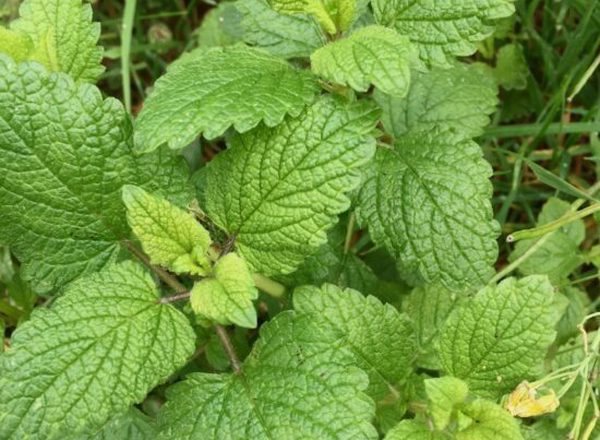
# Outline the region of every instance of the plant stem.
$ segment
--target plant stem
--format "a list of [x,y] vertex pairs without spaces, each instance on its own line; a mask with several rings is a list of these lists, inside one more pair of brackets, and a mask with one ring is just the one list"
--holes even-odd
[[165,270],[159,267],[152,264],[147,256],[143,252],[138,249],[129,241],[125,241],[124,244],[130,252],[136,256],[141,262],[151,270],[166,284],[174,290],[179,293],[185,292],[187,290],[185,286],[178,281],[175,277],[170,274]]
[[285,294],[286,290],[285,286],[269,278],[257,273],[252,275],[255,284],[257,288],[263,291],[271,296],[275,298],[282,298]]
[[506,238],[507,242],[513,242],[521,240],[534,238],[548,234],[576,220],[583,218],[596,212],[600,211],[600,204],[596,203],[580,211],[568,213],[556,220],[538,227],[518,231],[510,235]]
[[348,222],[347,228],[344,245],[344,254],[347,254],[349,252],[353,235],[355,222],[355,214],[353,211],[350,215]]
[[136,0],[125,0],[125,7],[121,31],[121,51],[122,85],[125,107],[128,113],[131,113],[131,109],[132,105],[131,100],[130,60],[133,25],[135,17]]
[[188,291],[186,292],[185,292],[169,296],[162,297],[159,299],[159,303],[162,304],[166,304],[183,300],[189,299],[191,294],[192,293]]
[[241,364],[238,358],[230,338],[226,330],[223,326],[216,324],[215,329],[216,333],[219,338],[222,345],[231,363],[232,368],[235,374],[241,374]]

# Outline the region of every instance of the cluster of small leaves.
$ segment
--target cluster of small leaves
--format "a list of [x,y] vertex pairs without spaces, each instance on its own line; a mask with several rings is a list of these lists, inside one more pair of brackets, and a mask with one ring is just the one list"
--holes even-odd
[[[0,207],[0,279],[25,314],[0,357],[0,438],[321,439],[443,439],[519,440],[526,433],[517,417],[539,415],[547,409],[534,394],[512,395],[543,375],[546,354],[571,338],[587,307],[576,288],[557,292],[554,286],[587,260],[578,252],[585,235],[580,219],[552,233],[519,268],[522,278],[494,279],[500,229],[492,213],[492,169],[474,138],[482,133],[497,105],[498,86],[519,90],[527,81],[528,70],[509,67],[524,60],[520,45],[507,45],[499,52],[495,67],[455,60],[474,53],[478,43],[492,35],[495,21],[513,14],[512,0],[240,0],[222,3],[209,13],[198,33],[199,47],[174,62],[160,78],[134,122],[117,100],[104,97],[93,83],[101,73],[98,25],[91,22],[91,7],[80,0],[24,0],[19,19],[0,31]],[[181,150],[197,140],[220,151],[192,177]],[[567,202],[550,198],[539,217],[539,225],[549,225],[572,211]],[[536,243],[521,241],[509,259],[517,262]],[[29,316],[37,294],[50,298]],[[148,402],[159,402],[160,409],[148,411]]]

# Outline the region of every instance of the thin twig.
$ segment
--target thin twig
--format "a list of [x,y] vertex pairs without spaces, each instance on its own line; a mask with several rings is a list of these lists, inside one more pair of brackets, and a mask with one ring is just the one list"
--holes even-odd
[[162,297],[157,301],[161,304],[166,304],[183,300],[185,300],[190,298],[191,292],[187,291],[185,292],[173,295]]
[[182,284],[173,276],[163,269],[157,266],[152,264],[147,256],[130,242],[128,241],[124,241],[124,244],[130,252],[136,256],[141,262],[151,270],[166,284],[174,290],[179,293],[185,292],[188,289]]
[[226,330],[223,326],[216,324],[215,329],[216,333],[219,338],[222,345],[231,363],[232,368],[235,374],[241,374],[241,364],[238,358],[230,338]]

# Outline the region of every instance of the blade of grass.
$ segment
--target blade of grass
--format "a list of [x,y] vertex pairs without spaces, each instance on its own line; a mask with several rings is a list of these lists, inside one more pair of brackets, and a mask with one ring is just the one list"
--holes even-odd
[[121,53],[122,75],[122,88],[126,111],[131,113],[132,104],[131,99],[130,57],[131,53],[131,47],[133,27],[137,0],[125,0],[125,8],[123,18],[121,33]]

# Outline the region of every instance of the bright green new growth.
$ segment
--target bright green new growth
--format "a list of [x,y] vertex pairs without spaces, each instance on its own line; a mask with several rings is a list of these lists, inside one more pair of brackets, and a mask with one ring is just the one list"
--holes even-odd
[[473,142],[457,140],[451,132],[434,130],[426,132],[411,132],[398,139],[394,147],[378,149],[374,162],[368,166],[368,175],[359,196],[357,214],[361,222],[368,226],[371,236],[376,243],[385,247],[398,261],[404,272],[410,274],[416,283],[440,283],[447,288],[460,290],[470,286],[483,286],[493,274],[492,266],[497,257],[497,244],[498,226],[494,219],[490,201],[492,187],[489,179],[493,170],[483,158],[480,147]]
[[514,12],[513,0],[373,0],[372,5],[376,22],[396,29],[400,34],[408,37],[418,49],[422,62],[426,65],[432,66],[436,65],[447,67],[451,65],[454,56],[467,56],[473,54],[476,49],[476,43],[483,40],[494,32],[494,20],[509,16]]
[[368,386],[367,376],[355,366],[354,356],[347,350],[345,338],[331,333],[323,333],[314,327],[312,316],[288,311],[281,313],[260,328],[260,339],[256,342],[239,375],[192,373],[186,380],[171,387],[167,393],[168,401],[159,417],[162,439],[181,440],[229,439],[234,440],[263,440],[276,439],[297,440],[311,438],[324,440],[346,438],[377,439],[377,433],[370,423],[374,412],[373,404],[362,392]]
[[192,215],[172,204],[164,198],[152,195],[138,187],[127,185],[123,187],[123,200],[127,209],[127,220],[134,233],[139,240],[145,253],[149,256],[152,263],[163,266],[176,273],[188,273],[195,275],[207,276],[211,268],[211,262],[209,256],[211,241],[209,234],[195,219]]
[[243,16],[241,24],[244,30],[243,40],[251,45],[259,47],[274,55],[284,58],[309,57],[313,51],[324,45],[326,41],[325,35],[321,32],[318,24],[308,14],[298,14],[288,15],[279,13],[271,8],[266,0],[239,0],[234,3]]
[[469,390],[467,384],[461,380],[450,376],[424,380],[425,390],[429,403],[429,411],[435,427],[438,430],[442,430],[447,427],[457,406],[463,403],[467,397]]
[[287,14],[307,13],[313,16],[316,20],[326,32],[332,35],[338,32],[344,32],[348,30],[356,18],[357,12],[357,0],[269,0],[270,4],[276,11]]
[[5,53],[17,62],[19,62],[27,59],[33,48],[33,43],[30,37],[23,33],[0,26],[0,53]]
[[11,24],[11,29],[18,31],[30,37],[34,48],[27,54],[27,59],[38,61],[45,65],[49,70],[68,73],[75,81],[94,83],[105,69],[101,64],[103,49],[97,43],[100,36],[100,24],[92,22],[92,7],[81,0],[25,0],[20,7],[20,18]]
[[359,292],[349,289],[343,290],[333,285],[327,284],[320,288],[308,286],[297,288],[294,293],[294,308],[298,313],[311,314],[315,317],[315,326],[324,333],[333,335],[346,340],[345,346],[355,355],[359,366],[369,375],[369,387],[366,392],[377,402],[389,395],[398,398],[397,384],[410,373],[416,346],[414,331],[407,316],[398,312],[393,306],[383,304],[373,296],[365,297]]
[[214,267],[213,278],[206,278],[195,284],[191,293],[191,305],[194,311],[205,319],[225,325],[234,324],[248,328],[255,328],[257,324],[257,315],[252,301],[258,297],[258,292],[254,284],[251,274],[245,261],[234,253],[229,253],[218,260]]
[[86,273],[95,272],[114,260],[121,250],[120,242],[130,236],[121,199],[121,189],[124,184],[138,185],[153,193],[159,193],[183,206],[193,198],[188,179],[189,173],[183,159],[166,150],[158,150],[148,155],[136,157],[132,153],[131,123],[121,104],[111,98],[103,100],[98,89],[88,84],[77,85],[64,74],[49,73],[38,64],[27,62],[18,65],[0,54],[0,135],[0,205],[4,208],[0,220],[0,236],[22,263],[22,274],[39,291],[49,291],[65,284]]
[[253,128],[263,121],[266,126],[273,127],[281,123],[287,113],[296,117],[313,99],[318,90],[316,82],[309,72],[296,69],[286,62],[261,50],[239,45],[222,48],[198,49],[183,56],[169,67],[166,74],[157,81],[154,90],[147,100],[136,122],[136,150],[141,151],[151,151],[166,143],[173,149],[183,148],[201,133],[207,140],[220,136],[232,125],[237,132],[245,132]]
[[400,98],[406,95],[410,81],[410,64],[412,48],[407,38],[390,29],[375,25],[359,29],[346,38],[338,41],[333,42],[311,54],[311,64],[313,72],[327,80],[338,84],[347,85],[360,92],[366,92],[372,84],[385,93]]
[[[523,275],[540,274],[546,274],[554,282],[562,281],[576,268],[584,262],[579,246],[585,238],[585,225],[582,219],[578,219],[551,233],[543,245],[538,249],[525,261],[519,265],[519,270]],[[549,198],[539,215],[537,226],[549,223],[558,219],[571,210],[569,203],[556,198]],[[518,258],[536,243],[536,239],[528,239],[517,242],[514,250],[508,258],[512,261]]]
[[289,273],[298,267],[302,261],[327,240],[326,231],[335,225],[338,215],[349,207],[350,201],[346,193],[357,187],[361,179],[361,167],[371,159],[375,149],[375,141],[371,134],[377,121],[378,111],[371,103],[364,101],[349,104],[332,97],[322,97],[296,118],[287,117],[281,125],[273,128],[261,126],[246,134],[231,137],[229,148],[209,163],[206,170],[206,210],[212,220],[235,239],[237,250],[248,263],[252,271],[268,276]]
[[551,306],[553,301],[554,291],[546,276],[531,276],[520,280],[508,279],[493,287],[486,287],[454,311],[447,320],[439,340],[439,355],[443,369],[449,374],[467,382],[471,391],[483,397],[497,398],[509,391],[522,381],[528,379],[538,371],[547,349],[555,337],[554,322],[551,316]]
[[12,339],[12,346],[0,359],[0,438],[56,439],[82,432],[90,433],[99,428],[112,416],[126,410],[131,404],[141,402],[148,391],[163,381],[185,364],[194,351],[195,335],[185,316],[172,306],[159,304],[155,283],[142,267],[128,261],[79,280],[71,285],[50,309],[38,309],[26,323],[19,327]]
[[412,131],[428,130],[435,126],[462,134],[466,138],[480,135],[489,123],[489,115],[496,110],[498,89],[494,77],[478,65],[457,64],[449,69],[434,69],[427,73],[413,72],[408,95],[402,100],[375,90],[374,97],[383,110],[382,120],[386,132],[398,138]]

